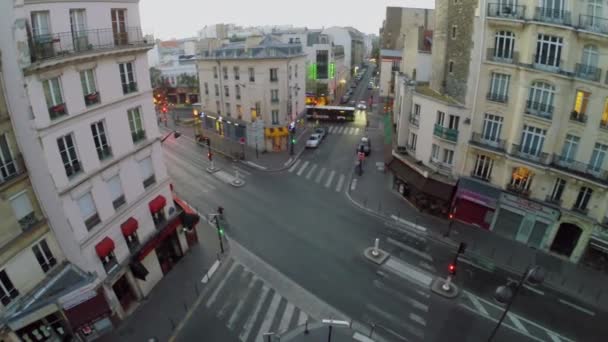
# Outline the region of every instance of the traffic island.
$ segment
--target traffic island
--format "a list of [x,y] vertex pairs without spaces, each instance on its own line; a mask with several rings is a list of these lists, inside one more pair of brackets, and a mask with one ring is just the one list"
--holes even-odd
[[373,247],[369,247],[364,250],[364,256],[376,264],[380,265],[384,263],[390,255],[389,254],[389,253],[381,249]]
[[431,284],[431,290],[437,294],[443,296],[443,297],[452,299],[455,298],[459,295],[460,291],[459,287],[454,284],[454,283],[443,278],[438,277],[433,280]]
[[236,178],[230,182],[231,185],[235,187],[241,187],[245,185],[245,182],[242,180],[238,178]]
[[208,167],[207,166],[206,171],[211,174],[218,172],[221,169],[213,165],[212,165]]

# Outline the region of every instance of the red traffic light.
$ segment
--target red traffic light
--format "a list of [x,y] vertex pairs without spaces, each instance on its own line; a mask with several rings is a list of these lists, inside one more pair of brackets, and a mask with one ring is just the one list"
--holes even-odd
[[213,154],[210,152],[208,152],[208,158],[211,162]]
[[454,216],[453,213],[449,213],[448,217],[450,221],[451,220],[455,217]]
[[456,271],[456,267],[455,264],[451,263],[448,266],[448,270],[450,275],[455,275]]
[[163,113],[167,113],[167,107],[162,107],[162,111]]

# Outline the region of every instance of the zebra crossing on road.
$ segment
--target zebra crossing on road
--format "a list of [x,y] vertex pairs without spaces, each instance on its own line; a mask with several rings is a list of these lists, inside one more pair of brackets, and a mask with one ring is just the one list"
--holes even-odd
[[328,131],[328,133],[332,134],[353,135],[358,135],[361,131],[362,130],[358,127],[346,126],[329,126]]
[[307,180],[312,180],[315,175],[314,182],[323,186],[328,189],[335,189],[336,192],[341,192],[344,187],[345,189],[346,173],[340,173],[335,170],[328,169],[310,161],[302,162],[299,158],[288,170],[289,173],[293,173],[299,177],[305,176],[303,177]]

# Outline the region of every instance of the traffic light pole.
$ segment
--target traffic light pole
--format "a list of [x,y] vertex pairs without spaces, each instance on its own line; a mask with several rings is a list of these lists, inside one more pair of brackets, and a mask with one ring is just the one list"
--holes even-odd
[[294,136],[293,132],[290,132],[290,155],[293,156],[294,154]]
[[220,250],[222,254],[224,253],[224,249],[222,235],[220,226],[219,221],[219,215],[216,215],[215,217],[216,229],[217,231],[220,248]]

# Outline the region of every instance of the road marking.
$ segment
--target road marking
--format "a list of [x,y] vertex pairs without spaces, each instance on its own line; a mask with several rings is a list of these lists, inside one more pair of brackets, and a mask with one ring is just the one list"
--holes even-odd
[[209,298],[206,304],[206,307],[210,307],[217,298],[218,294],[228,278],[230,277],[234,270],[237,265],[238,264],[235,262],[231,265],[229,270],[222,279],[218,285],[214,290],[212,294]]
[[408,251],[414,254],[423,258],[428,261],[433,262],[434,260],[432,256],[428,254],[407,245],[390,237],[386,239],[389,243],[394,245],[400,248]]
[[336,133],[343,134],[345,130],[345,127],[343,126],[341,127],[340,127],[338,132]]
[[315,164],[309,169],[308,173],[305,178],[308,179],[310,179],[313,173],[316,169],[317,168],[317,164]]
[[289,173],[290,171],[290,173],[294,171],[300,162],[302,160],[298,159],[290,168],[288,171]]
[[355,128],[355,135],[358,135],[359,133],[360,128]]
[[355,133],[355,128],[353,127],[351,127],[349,131],[350,136],[351,135],[354,135]]
[[511,313],[510,312],[506,314],[509,318],[518,329],[526,333],[527,334],[529,334],[529,332],[517,317],[516,317]]
[[265,170],[268,169],[264,166],[262,166],[253,162],[249,161],[245,161],[245,163],[253,167],[257,168],[261,170]]
[[[523,287],[527,289],[540,295],[544,295],[545,294],[544,292],[526,284],[524,284]],[[509,277],[507,278],[508,282],[512,282],[516,283],[519,281]]]
[[248,171],[241,168],[235,166],[234,169],[238,171],[241,174],[247,175],[247,176],[251,175],[251,172]]
[[[232,314],[227,325],[230,330],[234,329],[234,325],[241,312],[246,299],[247,299],[247,296],[242,296]],[[258,277],[253,276],[248,286],[247,285],[247,289],[249,292],[258,279],[256,278]]]
[[329,177],[326,182],[325,185],[326,188],[330,188],[328,187],[330,186],[332,181],[335,174],[335,172],[336,171],[332,170],[329,176]]
[[353,191],[354,191],[357,185],[357,180],[358,179],[354,178],[351,183],[350,190]]
[[359,333],[360,332],[355,332],[353,336],[353,340],[355,340],[361,342],[373,342],[375,341],[366,336]]
[[305,312],[301,311],[300,310],[298,321],[298,326],[302,325],[308,320],[308,316]]
[[553,342],[562,342],[562,340],[556,335],[551,332],[549,332],[547,333]]
[[305,161],[305,162],[302,166],[297,173],[297,176],[301,176],[301,175],[304,171],[308,165],[309,163],[309,161]]
[[275,292],[274,296],[266,314],[263,323],[258,332],[257,342],[263,342],[263,334],[268,332],[280,303],[281,297],[278,293]]
[[386,261],[382,267],[388,268],[389,270],[405,279],[412,281],[412,280],[427,287],[432,283],[433,278],[424,272],[408,264],[397,259],[391,257]]
[[256,319],[259,315],[261,308],[267,297],[269,292],[269,288],[263,285],[262,290],[262,294],[258,298],[253,314],[248,317],[245,324],[242,332],[240,335],[241,341],[247,341],[248,339]]
[[329,133],[334,133],[334,132],[336,128],[335,126],[331,126],[329,129]]
[[346,326],[350,326],[350,324],[348,321],[340,320],[327,319],[323,319],[322,322],[323,324],[338,325]]
[[284,164],[284,166],[287,166],[293,159],[291,156]]
[[485,316],[490,317],[490,316],[487,310],[475,296],[467,292],[465,292],[465,293],[469,299],[473,304],[477,310]]
[[289,302],[288,302],[278,329],[278,333],[282,333],[286,331],[288,327],[289,322],[290,322],[293,315],[295,309],[294,305]]
[[[388,292],[402,301],[406,302],[411,305],[415,308],[424,312],[428,312],[429,306],[415,299],[410,297],[399,291],[394,289],[387,286],[379,280],[375,279],[373,282],[374,286],[387,292]],[[382,271],[378,271],[379,274]]]
[[[370,310],[381,316],[386,320],[390,321],[394,324],[406,329],[408,332],[413,334],[420,339],[423,339],[425,333],[420,329],[407,323],[399,317],[391,314],[384,311],[378,307],[372,304],[367,304],[366,307]],[[402,336],[401,336],[403,341],[410,341]]]
[[[206,284],[217,270],[219,266],[219,261],[216,260],[209,270],[202,279],[201,282]],[[199,215],[200,217],[200,214]]]
[[324,174],[326,170],[326,168],[322,168],[318,175],[317,176],[315,180],[316,183],[320,183],[321,179]]
[[589,310],[570,302],[566,301],[562,299],[559,299],[559,302],[587,314],[591,316],[595,316],[595,312]]
[[342,188],[345,178],[344,174],[341,174],[338,181],[336,188],[336,192],[340,192]]
[[425,319],[420,316],[413,313],[410,313],[409,316],[410,319],[415,322],[423,326],[426,326],[426,322]]

